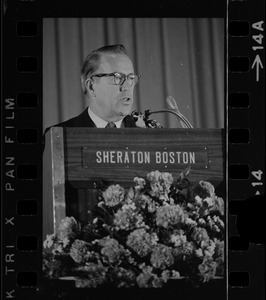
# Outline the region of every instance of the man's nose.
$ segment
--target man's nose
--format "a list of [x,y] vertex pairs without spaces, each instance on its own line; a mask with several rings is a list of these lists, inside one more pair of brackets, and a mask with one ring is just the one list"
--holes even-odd
[[133,87],[130,82],[126,79],[123,83],[124,84],[120,85],[120,91],[123,91],[133,89]]

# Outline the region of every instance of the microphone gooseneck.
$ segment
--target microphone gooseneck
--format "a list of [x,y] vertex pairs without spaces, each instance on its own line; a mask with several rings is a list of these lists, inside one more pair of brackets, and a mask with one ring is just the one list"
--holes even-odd
[[145,117],[148,118],[151,114],[162,113],[166,112],[167,113],[171,113],[175,115],[177,117],[181,124],[183,128],[193,128],[193,127],[186,117],[180,112],[176,102],[174,98],[172,96],[168,96],[166,99],[166,100],[168,104],[172,109],[173,110],[168,109],[164,109],[155,111],[145,110]]

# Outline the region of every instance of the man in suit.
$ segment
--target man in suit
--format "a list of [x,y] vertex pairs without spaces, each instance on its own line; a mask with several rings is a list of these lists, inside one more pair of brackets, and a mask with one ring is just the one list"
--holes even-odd
[[[114,127],[118,128],[123,127],[136,127],[134,119],[130,114],[133,102],[133,94],[134,88],[138,81],[140,76],[135,74],[133,64],[126,51],[124,45],[110,45],[95,50],[87,56],[83,64],[81,72],[81,83],[83,91],[90,105],[78,116],[61,123],[54,125],[61,127],[83,127],[110,128]],[[49,131],[48,127],[45,132]]]

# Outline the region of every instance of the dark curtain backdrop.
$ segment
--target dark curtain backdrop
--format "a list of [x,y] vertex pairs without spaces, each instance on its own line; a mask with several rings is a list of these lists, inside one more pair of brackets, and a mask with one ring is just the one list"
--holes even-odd
[[[173,96],[177,101],[180,111],[185,115],[195,128],[224,128],[224,110],[225,104],[224,77],[224,19],[190,18],[45,18],[43,22],[43,124],[44,128],[73,117],[81,113],[88,104],[82,92],[80,82],[80,72],[83,60],[91,51],[104,45],[122,43],[127,49],[135,67],[135,72],[141,75],[141,79],[135,89],[135,102],[133,108],[143,112],[147,109],[155,110],[167,108],[166,99],[167,95]],[[151,116],[160,122],[164,127],[175,128],[182,127],[175,117],[170,114],[157,114]]]

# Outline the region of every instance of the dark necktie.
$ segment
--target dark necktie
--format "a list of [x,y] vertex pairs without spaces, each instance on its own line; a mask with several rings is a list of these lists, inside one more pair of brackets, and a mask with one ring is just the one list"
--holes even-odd
[[105,128],[116,128],[116,125],[112,122],[108,122],[108,123]]

